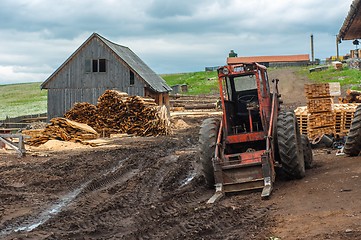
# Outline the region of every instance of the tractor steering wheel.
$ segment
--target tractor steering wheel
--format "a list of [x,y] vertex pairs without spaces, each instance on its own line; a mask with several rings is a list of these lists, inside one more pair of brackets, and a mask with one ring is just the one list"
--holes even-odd
[[238,101],[240,102],[249,103],[253,101],[251,100],[253,100],[257,97],[254,95],[239,95],[238,97]]

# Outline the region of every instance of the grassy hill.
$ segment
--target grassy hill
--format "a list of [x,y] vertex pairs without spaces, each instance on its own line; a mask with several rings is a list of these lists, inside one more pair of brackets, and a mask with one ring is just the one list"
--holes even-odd
[[[0,85],[0,120],[5,119],[6,116],[13,117],[31,114],[45,113],[47,110],[47,90],[40,90],[40,83],[28,83],[24,84]],[[218,92],[218,81],[216,72],[195,72],[191,73],[167,74],[162,75],[170,87],[177,84],[187,84],[189,92],[186,94],[194,95],[216,93]],[[331,68],[318,72],[309,73],[308,68],[300,67],[297,71],[301,74],[316,82],[340,82],[341,86],[345,86],[355,89],[361,89],[361,71],[353,69],[344,68],[342,71]],[[272,71],[271,67],[268,71]]]
[[45,113],[47,110],[47,90],[40,90],[40,83],[25,83],[23,84],[0,85],[0,120],[4,119],[8,116],[13,117],[25,115]]

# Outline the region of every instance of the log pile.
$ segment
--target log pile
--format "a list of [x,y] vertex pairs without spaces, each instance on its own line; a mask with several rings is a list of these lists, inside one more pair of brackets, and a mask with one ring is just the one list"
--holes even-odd
[[109,137],[112,134],[117,134],[122,133],[131,134],[139,136],[151,136],[166,135],[170,133],[170,122],[168,118],[168,112],[166,106],[158,107],[154,100],[135,96],[128,96],[128,94],[112,90],[107,90],[99,98],[96,106],[88,103],[76,103],[72,109],[65,113],[64,118],[53,118],[50,125],[46,126],[44,130],[30,131],[32,130],[22,132],[32,137],[26,142],[30,145],[37,146],[46,142],[52,139],[85,143],[84,140],[95,139],[100,135]]
[[361,103],[361,91],[353,90],[349,89],[346,91],[346,95],[343,99],[343,97],[339,97],[339,102],[342,103]]
[[32,146],[38,146],[45,143],[49,140],[59,140],[66,141],[79,142],[83,143],[84,140],[95,139],[98,137],[98,133],[94,129],[89,126],[85,124],[80,123],[64,118],[51,118],[51,123],[42,130],[26,130],[22,133],[31,137],[31,138],[26,140],[26,143]]
[[[92,112],[88,114],[86,109],[79,108],[80,112],[75,106],[64,115],[72,120],[75,120],[82,123],[86,123],[103,136],[110,136],[110,134],[126,133],[141,136],[156,136],[169,134],[170,128],[170,122],[167,116],[162,113],[167,110],[165,107],[159,108],[154,100],[137,96],[130,96],[126,93],[113,90],[106,90],[98,99],[97,105],[92,107],[86,107]],[[87,121],[87,117],[83,119],[80,115],[88,116],[91,115],[95,118],[91,121]],[[73,119],[73,116],[77,116],[77,118]]]
[[65,114],[64,117],[71,120],[82,123],[87,124],[94,127],[93,123],[95,123],[96,119],[97,111],[97,107],[92,104],[85,102],[81,102],[83,103],[75,103],[72,109]]

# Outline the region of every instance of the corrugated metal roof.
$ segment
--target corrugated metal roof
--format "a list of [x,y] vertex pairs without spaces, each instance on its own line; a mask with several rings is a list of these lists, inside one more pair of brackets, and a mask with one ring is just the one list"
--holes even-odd
[[361,38],[361,1],[359,0],[354,0],[351,5],[347,17],[346,17],[337,37],[338,40],[352,40]]
[[62,69],[64,65],[70,61],[82,48],[84,46],[90,41],[94,38],[97,38],[103,42],[107,46],[125,63],[149,85],[151,89],[157,92],[167,92],[173,90],[166,83],[164,79],[157,74],[147,65],[132,51],[127,47],[114,43],[110,41],[96,33],[94,33],[64,62],[46,81],[41,84],[41,88],[45,88],[47,83],[52,80],[55,75]]
[[309,61],[309,54],[302,54],[298,55],[293,55],[273,56],[259,56],[239,57],[231,57],[227,58],[227,63],[230,64],[247,63],[256,62],[260,63],[271,62],[298,62]]

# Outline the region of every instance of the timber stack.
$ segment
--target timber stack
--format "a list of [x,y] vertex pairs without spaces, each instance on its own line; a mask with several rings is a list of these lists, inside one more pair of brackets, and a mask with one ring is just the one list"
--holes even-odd
[[95,105],[85,102],[81,102],[83,103],[75,103],[72,109],[65,114],[64,117],[71,120],[81,123],[87,124],[94,127],[93,123],[96,121],[97,112],[97,108]]
[[[65,114],[65,117],[82,123],[86,123],[97,131],[102,136],[110,136],[110,134],[121,133],[133,134],[139,136],[151,136],[166,135],[170,133],[170,122],[166,114],[163,113],[167,111],[165,106],[161,107],[158,107],[154,100],[149,98],[144,98],[137,96],[130,96],[126,93],[113,90],[107,90],[98,98],[98,102],[96,106],[84,105],[87,108],[77,108],[77,105],[73,105],[75,106]],[[91,115],[95,117],[89,122],[88,117],[86,117]],[[90,113],[87,112],[88,109]]]
[[328,134],[335,135],[335,115],[333,111],[333,99],[331,95],[330,86],[328,83],[322,83],[320,84],[305,84],[305,93],[307,100],[307,109],[309,114],[308,119],[307,128],[308,138],[312,139],[323,134]]

